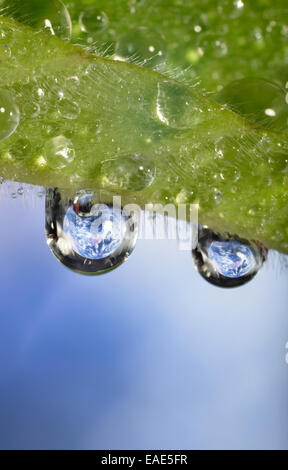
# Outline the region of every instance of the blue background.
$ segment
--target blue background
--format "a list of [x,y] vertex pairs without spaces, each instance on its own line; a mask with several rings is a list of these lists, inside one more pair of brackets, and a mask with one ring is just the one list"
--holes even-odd
[[269,262],[251,283],[235,290],[222,290],[206,283],[194,270],[190,252],[178,250],[174,241],[138,241],[134,252],[127,262],[115,271],[100,277],[88,277],[75,274],[64,267],[54,258],[46,244],[44,232],[44,200],[32,204],[21,199],[13,200],[1,196],[0,349],[0,447],[7,449],[19,448],[154,449],[288,448],[288,366],[285,361],[288,332],[288,308],[287,271],[278,260]]

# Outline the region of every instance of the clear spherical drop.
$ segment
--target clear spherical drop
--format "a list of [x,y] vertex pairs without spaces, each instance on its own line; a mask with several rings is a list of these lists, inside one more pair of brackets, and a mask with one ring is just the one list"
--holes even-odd
[[2,16],[7,16],[27,25],[38,31],[44,31],[59,38],[68,40],[71,38],[72,26],[70,15],[66,7],[61,0],[51,0],[47,1],[31,0],[0,0],[0,8]]
[[34,118],[38,116],[40,114],[41,110],[40,105],[35,101],[30,101],[26,103],[25,104],[23,107],[23,111],[25,116],[29,118]]
[[126,260],[133,250],[136,242],[138,231],[138,218],[133,212],[129,213],[120,207],[101,203],[97,194],[89,190],[78,191],[71,199],[57,189],[48,189],[46,197],[46,230],[47,242],[54,255],[63,264],[74,271],[85,274],[101,274],[116,268]]
[[288,106],[285,99],[286,95],[285,91],[276,84],[263,79],[255,78],[247,78],[228,83],[214,98],[214,100],[249,120],[266,128],[281,131],[287,131],[288,111]]
[[188,129],[198,124],[202,118],[203,110],[194,93],[184,85],[170,80],[158,82],[157,93],[157,97],[155,111],[156,116],[162,124],[170,127],[174,129]]
[[52,169],[60,169],[64,168],[70,164],[74,160],[75,156],[75,151],[72,144],[71,140],[62,135],[52,138],[47,141],[44,147],[44,157],[46,161],[48,166]]
[[91,8],[87,8],[80,13],[79,20],[79,24],[82,32],[91,34],[96,33],[103,31],[107,27],[108,23],[108,18],[106,14],[102,11],[94,7],[89,7]]
[[122,190],[139,191],[144,189],[152,184],[155,176],[155,165],[149,158],[139,153],[134,154],[120,155],[117,157],[109,159],[103,162],[101,166],[101,175],[103,186]]
[[20,113],[18,107],[15,102],[11,94],[6,90],[0,88],[0,141],[8,137],[13,134],[18,126],[20,119]]
[[69,99],[63,98],[57,103],[57,110],[59,114],[63,117],[67,119],[76,119],[80,113],[81,109],[78,103]]
[[160,33],[151,31],[145,27],[141,27],[137,29],[129,31],[121,36],[117,41],[115,53],[115,58],[121,60],[134,61],[138,62],[147,67],[154,68],[166,62],[167,55],[166,44]]
[[32,148],[31,144],[29,140],[24,138],[20,138],[14,142],[13,143],[9,149],[9,153],[13,159],[20,160],[26,159],[29,158],[29,157],[32,152]]
[[225,235],[218,234],[208,229],[199,227],[198,246],[191,252],[197,269],[201,276],[209,282],[220,287],[236,287],[244,284],[252,279],[257,273],[262,266],[267,257],[267,251],[261,244],[245,240],[225,234]]

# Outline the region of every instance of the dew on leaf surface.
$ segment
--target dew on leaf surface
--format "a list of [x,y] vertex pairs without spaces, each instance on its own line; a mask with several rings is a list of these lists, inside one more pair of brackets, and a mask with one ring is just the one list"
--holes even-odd
[[240,80],[234,81],[225,86],[214,98],[214,100],[253,122],[266,128],[278,131],[284,131],[288,132],[288,106],[285,99],[286,95],[284,90],[276,84],[266,80],[257,78],[245,78]]
[[109,21],[107,15],[102,11],[95,7],[90,7],[85,9],[80,13],[79,17],[79,21],[80,27],[82,32],[89,33],[91,34],[100,32],[104,30],[107,26]]
[[141,27],[127,32],[118,38],[115,51],[115,60],[134,61],[151,68],[156,68],[161,64],[165,63],[167,55],[166,44],[160,33],[152,31],[145,27]]
[[121,155],[117,157],[105,160],[101,166],[101,174],[102,182],[105,187],[112,187],[124,190],[135,191],[140,191],[152,184],[155,176],[155,166],[152,160],[142,154],[134,153],[135,154]]
[[9,91],[0,88],[0,141],[8,137],[14,133],[18,126],[20,119],[20,113],[18,107]]
[[47,164],[50,168],[55,170],[64,168],[70,164],[74,160],[75,156],[75,151],[71,140],[60,134],[59,136],[48,139],[44,147],[44,156],[47,162]]
[[203,118],[202,116],[203,110],[197,99],[186,86],[171,80],[165,80],[158,83],[157,97],[155,113],[158,119],[165,125],[175,129],[188,129],[199,123]]

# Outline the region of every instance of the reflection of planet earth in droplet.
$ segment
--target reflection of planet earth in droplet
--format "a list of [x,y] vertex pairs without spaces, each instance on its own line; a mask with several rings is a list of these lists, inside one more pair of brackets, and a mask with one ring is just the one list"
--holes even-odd
[[73,250],[83,257],[90,259],[101,259],[110,255],[121,245],[125,232],[126,226],[125,221],[120,210],[116,211],[112,208],[103,204],[99,204],[98,209],[91,217],[80,217],[70,206],[65,215],[63,227],[65,235],[71,244]]
[[245,245],[236,240],[232,240],[230,241],[216,241],[212,242],[208,250],[208,256],[214,267],[221,275],[231,278],[236,278],[244,276],[251,272],[255,269],[255,256],[252,249],[247,245]]

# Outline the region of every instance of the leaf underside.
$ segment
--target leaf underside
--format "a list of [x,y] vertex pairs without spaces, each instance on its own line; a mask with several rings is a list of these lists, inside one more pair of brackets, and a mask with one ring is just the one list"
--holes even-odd
[[[257,125],[254,118],[233,112],[226,103],[220,103],[215,93],[233,81],[251,77],[272,81],[284,91],[288,57],[285,4],[281,1],[276,9],[270,1],[259,1],[231,11],[231,2],[201,2],[201,9],[197,3],[181,1],[127,1],[97,1],[97,9],[105,12],[110,26],[87,33],[79,28],[79,15],[95,6],[95,2],[71,2],[69,9],[72,21],[72,39],[68,41],[39,30],[28,22],[23,24],[8,16],[0,17],[0,58],[1,90],[7,90],[20,110],[20,122],[14,133],[0,141],[0,175],[6,179],[76,190],[82,188],[103,188],[122,195],[125,201],[136,202],[143,206],[149,202],[166,204],[199,203],[199,221],[218,231],[227,231],[245,238],[259,240],[268,247],[288,253],[288,217],[286,208],[288,192],[288,136],[284,127],[267,124]],[[161,44],[165,58],[151,68],[152,60],[134,56],[124,61],[114,60],[117,53],[117,39],[142,29],[155,46]],[[147,184],[126,186],[109,177],[109,161],[119,162],[119,172],[123,161],[128,161],[134,156],[155,169],[154,179]],[[67,143],[72,158],[70,163],[62,168],[53,168],[48,160],[56,144]],[[253,94],[246,99],[253,102]]]

